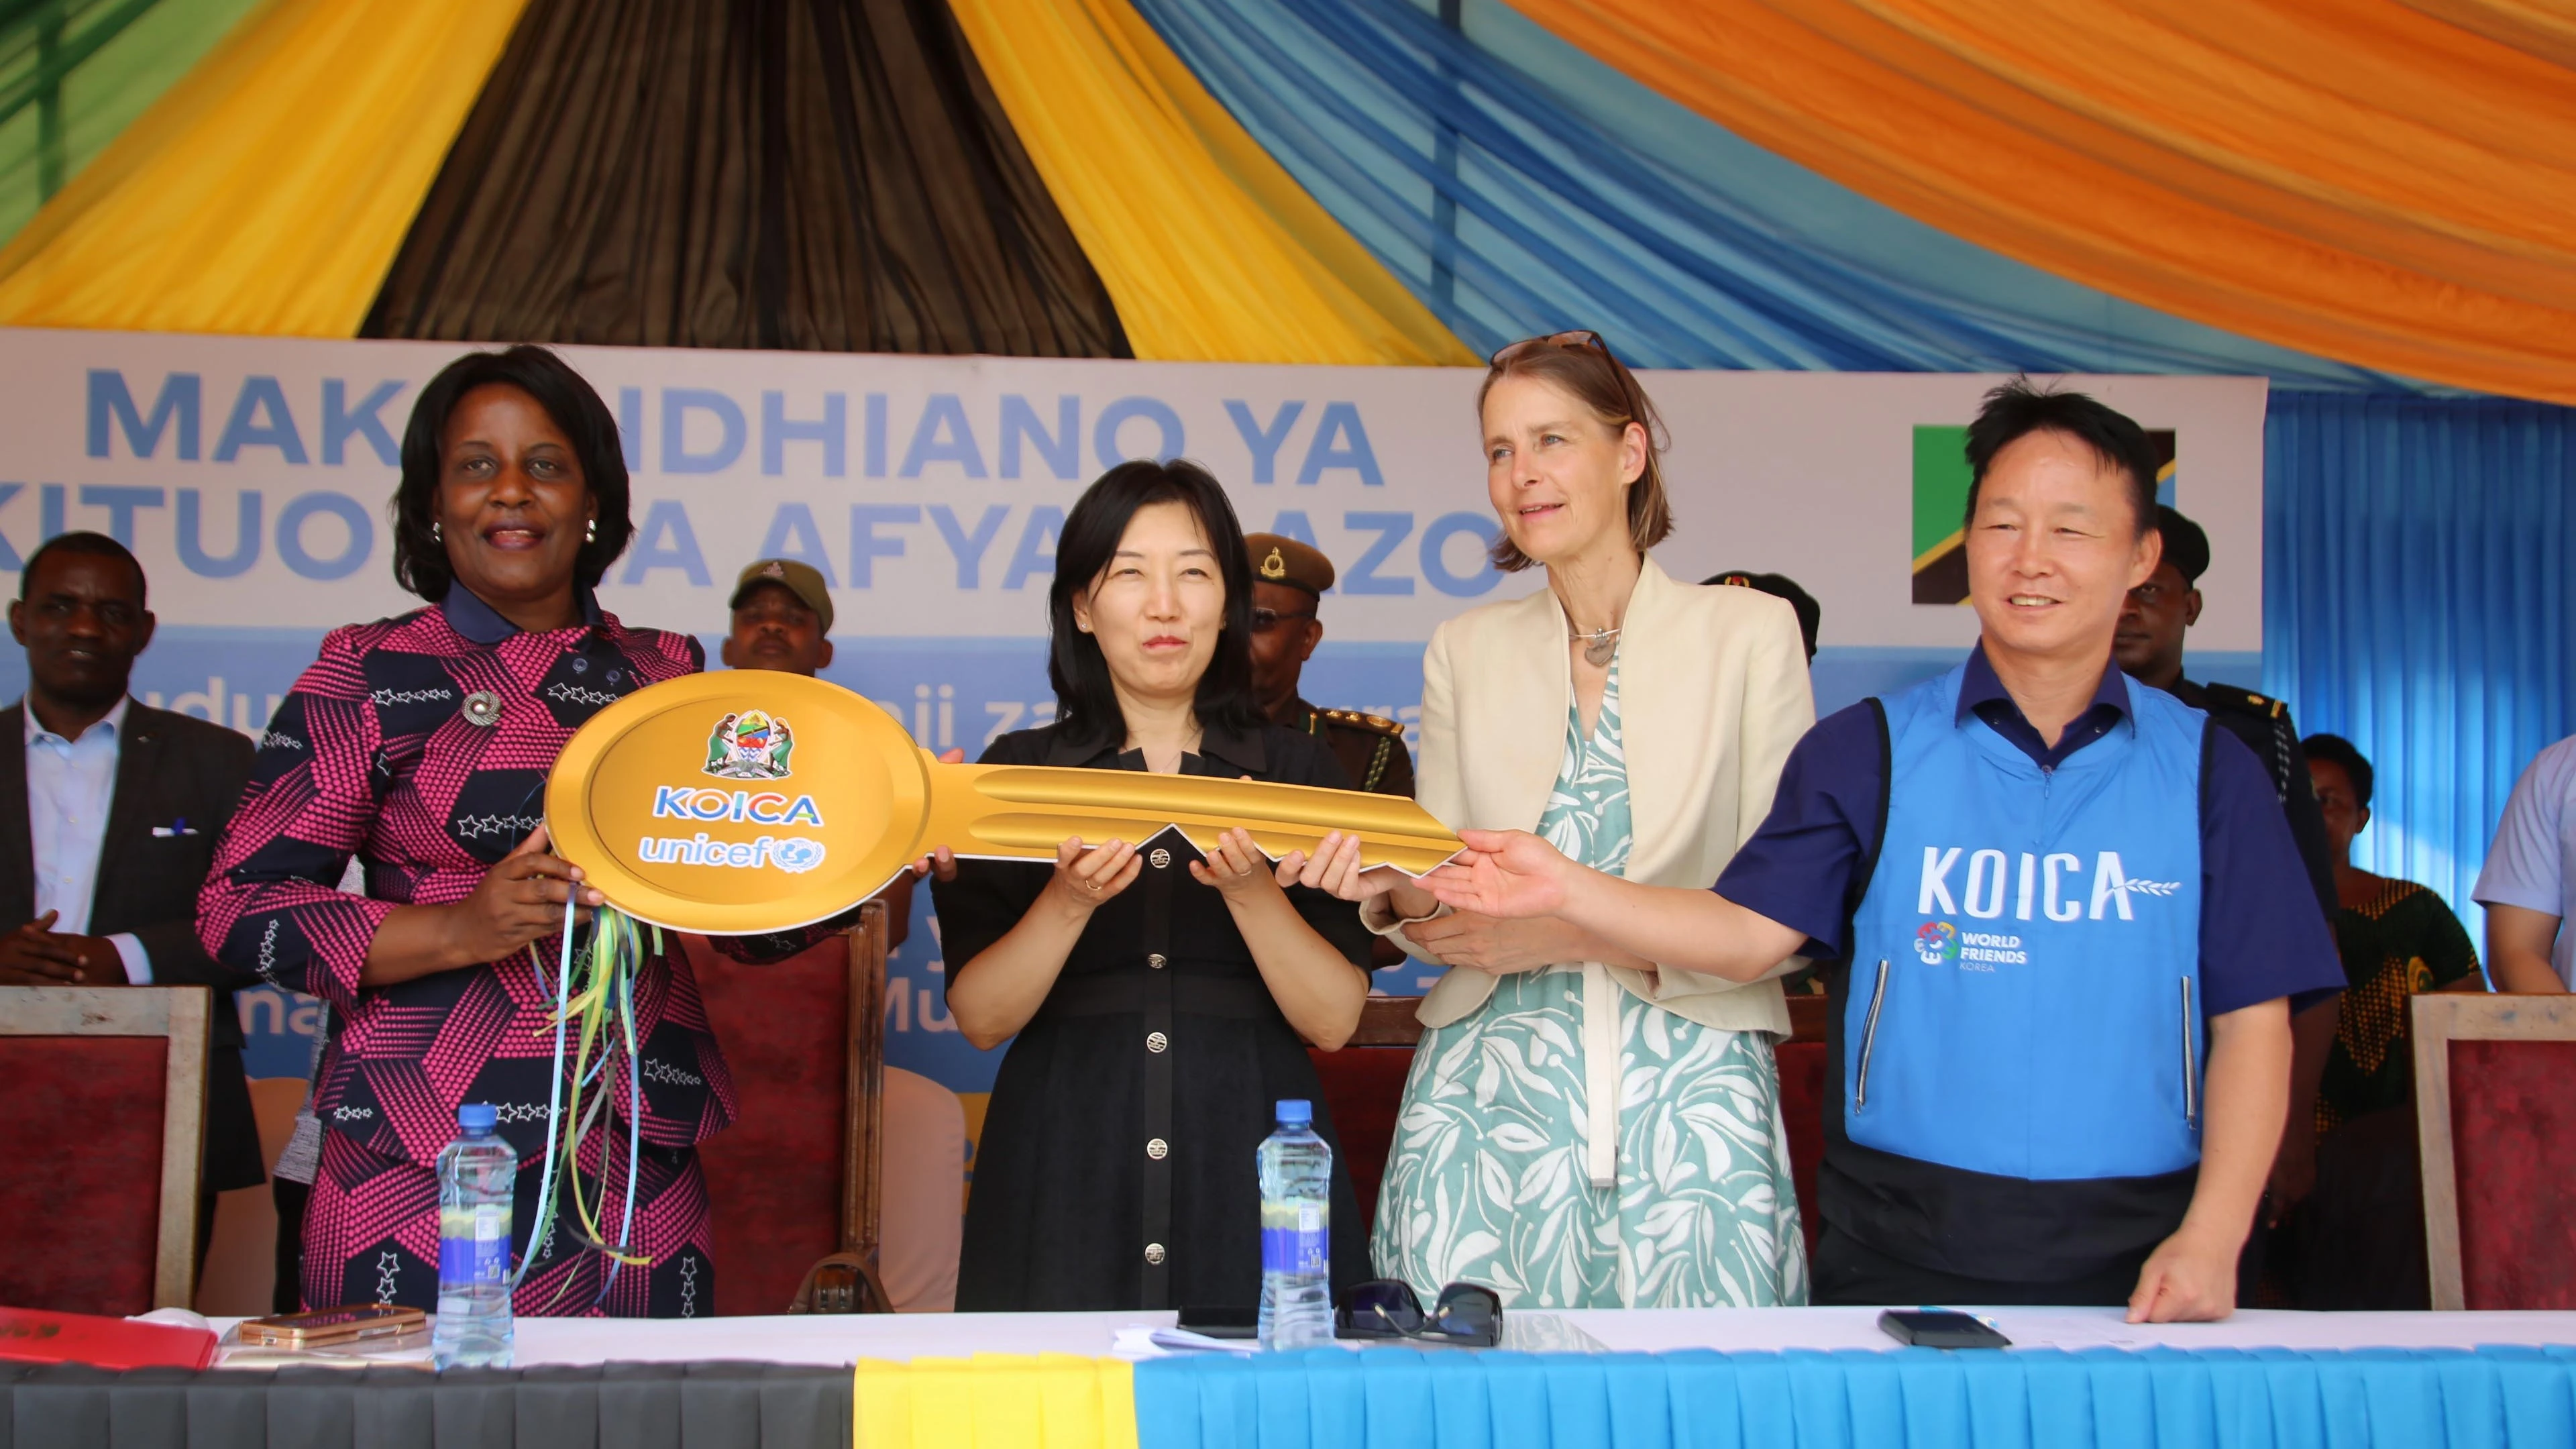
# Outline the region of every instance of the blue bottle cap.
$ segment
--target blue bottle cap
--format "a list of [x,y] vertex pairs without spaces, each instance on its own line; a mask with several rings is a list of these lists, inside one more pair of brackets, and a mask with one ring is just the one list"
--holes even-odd
[[495,1106],[489,1103],[461,1103],[457,1110],[457,1121],[460,1128],[471,1131],[487,1131],[496,1127],[497,1113]]
[[1279,1125],[1298,1126],[1311,1124],[1313,1115],[1310,1101],[1302,1099],[1283,1099],[1276,1102],[1276,1120]]

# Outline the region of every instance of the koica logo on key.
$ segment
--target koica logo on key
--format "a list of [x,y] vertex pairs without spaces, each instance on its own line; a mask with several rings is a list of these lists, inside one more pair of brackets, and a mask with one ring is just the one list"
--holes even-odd
[[747,822],[768,825],[824,825],[824,820],[811,794],[792,797],[775,792],[727,791],[705,787],[663,785],[656,787],[651,814],[656,818],[708,822]]

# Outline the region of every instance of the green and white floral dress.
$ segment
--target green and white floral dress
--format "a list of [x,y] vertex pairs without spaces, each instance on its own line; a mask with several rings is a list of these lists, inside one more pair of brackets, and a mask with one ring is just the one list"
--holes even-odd
[[[1477,1013],[1425,1034],[1412,1065],[1372,1237],[1375,1268],[1428,1296],[1449,1281],[1493,1286],[1512,1307],[1569,1308],[1798,1305],[1807,1301],[1806,1262],[1768,1034],[1704,1027],[1617,988],[1598,965],[1591,1000],[1617,1012],[1615,1034],[1596,1028],[1594,1041],[1615,1040],[1616,1073],[1585,1071],[1586,966],[1573,964],[1505,975]],[[1624,872],[1632,836],[1614,657],[1591,738],[1570,707],[1563,763],[1537,832],[1569,857],[1614,875]],[[1615,1181],[1594,1185],[1587,1080],[1611,1082],[1617,1095]]]

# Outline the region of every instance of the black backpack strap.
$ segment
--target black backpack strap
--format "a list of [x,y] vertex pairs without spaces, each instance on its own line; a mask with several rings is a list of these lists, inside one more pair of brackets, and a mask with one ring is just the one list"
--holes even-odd
[[[1848,885],[1845,912],[1847,923],[1854,919],[1872,881],[1885,843],[1892,789],[1893,763],[1892,737],[1885,704],[1879,697],[1871,696],[1865,699],[1875,722],[1881,771],[1873,832]],[[1856,947],[1847,931],[1847,944]]]
[[[1827,1061],[1823,1113],[1828,1157],[1851,1149],[1844,1124],[1844,1005],[1850,1001],[1861,946],[1857,937],[1857,914],[1871,884],[1885,845],[1893,780],[1892,736],[1884,700],[1872,695],[1866,700],[1875,721],[1881,770],[1874,828],[1848,884],[1845,906],[1845,952],[1841,959],[1818,963],[1829,995],[1837,1007],[1828,1018],[1826,1034]],[[1834,1186],[1820,1183],[1821,1192],[1836,1193]]]

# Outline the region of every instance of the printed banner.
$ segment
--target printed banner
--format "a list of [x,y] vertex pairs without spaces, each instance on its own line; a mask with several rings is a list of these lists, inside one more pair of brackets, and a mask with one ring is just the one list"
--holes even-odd
[[[718,637],[735,573],[763,555],[810,561],[836,589],[838,655],[827,676],[880,702],[924,745],[976,754],[996,735],[1053,717],[1044,671],[1045,594],[1063,515],[1098,471],[1131,456],[1190,456],[1225,482],[1245,524],[1314,542],[1340,567],[1304,692],[1312,701],[1418,721],[1420,647],[1443,618],[1544,585],[1538,573],[1503,577],[1484,561],[1498,524],[1486,499],[1473,370],[1337,368],[566,348],[621,421],[638,537],[601,588],[603,606],[636,624]],[[330,627],[417,607],[391,579],[389,511],[404,424],[420,386],[463,346],[0,330],[0,572],[66,528],[113,533],[144,560],[161,631],[136,672],[137,697],[256,734]],[[1657,559],[1686,581],[1733,569],[1787,573],[1822,602],[1817,704],[1825,711],[1948,665],[1974,640],[1955,555],[1965,477],[1955,441],[1995,376],[1688,372],[1644,375],[1672,434],[1666,469],[1678,526]],[[2261,639],[2261,466],[2265,385],[2260,379],[2107,377],[2070,380],[2139,418],[2171,452],[2165,496],[2205,525],[2214,546],[2194,669],[2251,682]],[[945,1010],[937,927],[924,890],[889,984],[889,1059],[971,1095],[988,1089],[998,1055],[969,1048]],[[272,990],[242,995],[253,1075],[302,1075],[313,1004]],[[1418,993],[1428,974],[1410,965],[1380,973],[1385,990]],[[0,690],[23,689],[23,660],[0,659]]]

